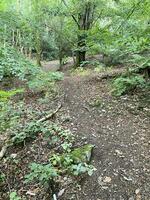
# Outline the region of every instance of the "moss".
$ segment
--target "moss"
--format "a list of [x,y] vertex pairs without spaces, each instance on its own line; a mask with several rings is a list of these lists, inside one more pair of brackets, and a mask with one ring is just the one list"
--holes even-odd
[[22,89],[16,89],[18,90],[6,91],[0,90],[0,101],[4,102],[8,100],[13,96],[19,93],[23,93],[24,90]]
[[68,157],[74,162],[72,163],[78,163],[83,162],[81,163],[87,162],[85,163],[90,162],[92,151],[92,150],[94,146],[95,145],[88,144],[86,145],[85,145],[81,147],[79,147],[75,149],[69,153],[66,153],[61,156],[61,161],[63,162],[67,156]]

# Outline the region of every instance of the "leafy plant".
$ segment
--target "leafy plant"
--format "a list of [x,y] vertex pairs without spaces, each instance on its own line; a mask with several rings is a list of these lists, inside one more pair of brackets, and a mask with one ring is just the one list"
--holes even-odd
[[[50,156],[50,161],[54,167],[58,167],[64,172],[73,173],[75,176],[74,171],[76,174],[75,169],[80,170],[80,166],[85,167],[84,172],[81,170],[83,173],[88,172],[88,167],[92,169],[92,166],[89,166],[89,164],[87,164],[90,160],[91,156],[91,152],[93,147],[93,145],[84,145],[83,147],[79,147],[72,150],[71,151],[70,146],[67,145],[67,148],[65,148],[62,154],[54,154],[51,158]],[[79,172],[77,173],[79,174],[81,173]],[[74,167],[76,166],[77,168]],[[93,168],[94,170],[94,167]]]
[[5,131],[8,127],[9,128],[14,125],[16,120],[16,116],[14,116],[14,110],[12,105],[10,101],[10,98],[15,95],[19,93],[21,93],[25,90],[21,89],[17,89],[17,90],[6,91],[0,90],[0,110],[1,108],[0,117],[0,122],[1,132]]
[[17,77],[22,80],[26,79],[27,78],[32,75],[33,76],[39,72],[40,70],[40,68],[39,68],[33,64],[22,55],[19,53],[12,47],[7,46],[6,48],[0,47],[0,80],[7,76],[13,76]]
[[0,172],[0,183],[3,183],[4,182],[6,177],[4,173]]
[[35,163],[31,163],[29,167],[30,167],[31,173],[25,176],[25,180],[26,178],[25,182],[27,183],[30,182],[34,180],[37,180],[44,184],[45,183],[49,182],[49,180],[53,179],[58,176],[58,170],[54,168],[51,164],[48,164],[44,165]]
[[41,90],[50,90],[50,89],[52,90],[54,86],[54,82],[57,81],[62,80],[63,78],[63,73],[57,72],[53,72],[45,73],[47,72],[42,72],[36,76],[30,81],[29,82],[29,88],[33,90],[38,90],[36,91]]
[[[16,131],[12,138],[11,139],[12,143],[15,144],[19,144],[27,140],[28,139],[33,139],[35,138],[37,133],[41,132],[43,127],[41,123],[39,123],[32,121],[34,122],[31,122],[27,123],[25,127],[22,129],[22,128],[21,126],[20,129],[19,128],[20,127],[17,127],[18,129],[18,132],[16,129]],[[20,131],[21,128],[22,130],[21,129]]]
[[113,95],[118,96],[120,96],[129,92],[130,91],[134,90],[135,88],[140,87],[140,88],[145,86],[145,82],[146,83],[144,78],[142,76],[138,75],[132,75],[130,76],[124,77],[120,77],[116,79],[115,80],[113,83],[113,89],[112,91]]
[[78,176],[84,173],[88,173],[89,176],[92,176],[94,171],[96,170],[93,165],[89,165],[85,163],[78,163],[80,164],[72,165],[70,168],[70,169],[74,175]]
[[135,54],[132,56],[131,63],[133,64],[133,68],[130,69],[130,72],[139,73],[139,72],[144,74],[145,78],[147,78],[147,80],[150,76],[150,61],[149,54],[145,56],[143,55]]
[[17,194],[15,191],[13,192],[11,192],[9,196],[10,200],[21,200],[21,199]]
[[14,90],[8,91],[0,90],[0,101],[3,102],[7,101],[13,96],[19,93],[23,93],[25,91],[22,89],[16,89],[18,90]]

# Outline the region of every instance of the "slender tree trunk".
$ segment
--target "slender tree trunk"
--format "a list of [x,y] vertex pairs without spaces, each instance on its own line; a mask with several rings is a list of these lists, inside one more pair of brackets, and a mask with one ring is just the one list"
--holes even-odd
[[6,37],[7,31],[7,27],[8,26],[4,25],[4,29],[5,33],[4,38],[4,43],[3,44],[5,49],[6,45]]
[[29,51],[29,59],[32,59],[32,48],[30,46]]
[[14,48],[15,44],[15,31],[13,29],[12,34],[12,45]]
[[23,55],[24,53],[24,47],[22,46],[20,50]]
[[73,64],[74,64],[75,66],[76,62],[74,51],[72,51]]
[[38,66],[41,66],[41,55],[42,51],[40,51],[36,53],[36,61]]
[[77,67],[81,65],[86,59],[86,36],[87,38],[86,34],[81,34],[83,35],[79,35],[78,38],[78,49],[76,53],[76,65]]

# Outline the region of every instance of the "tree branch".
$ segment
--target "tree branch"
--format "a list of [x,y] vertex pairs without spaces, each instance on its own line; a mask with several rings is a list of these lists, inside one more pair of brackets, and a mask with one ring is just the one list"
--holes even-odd
[[[80,28],[80,24],[79,24],[77,19],[76,18],[72,13],[71,16],[77,25],[79,29]],[[66,2],[65,0],[62,0],[63,3],[68,9],[69,7]]]
[[[136,3],[138,4],[134,4],[134,5],[130,11],[129,11],[127,16],[125,20],[125,23],[132,15],[136,9],[143,1],[144,0],[141,0]],[[124,23],[124,22],[122,22],[119,27],[118,27],[116,31],[117,31],[121,28]]]

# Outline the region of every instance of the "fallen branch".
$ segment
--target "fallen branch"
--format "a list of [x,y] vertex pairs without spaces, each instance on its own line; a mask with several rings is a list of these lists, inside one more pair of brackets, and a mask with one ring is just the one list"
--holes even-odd
[[[59,110],[61,109],[62,105],[63,104],[60,104],[55,111],[46,116],[42,118],[37,121],[38,123],[43,122],[50,119],[54,117]],[[3,158],[6,153],[6,152],[8,148],[9,147],[13,144],[10,140],[9,138],[5,143],[5,144],[2,148],[0,152],[0,160]]]
[[90,78],[90,82],[91,80],[94,81],[100,81],[104,79],[109,79],[117,77],[121,75],[124,75],[126,73],[126,69],[122,68],[124,69],[116,69],[110,72],[108,71],[109,72],[105,71],[107,72],[103,72],[97,75],[94,75],[94,76]]
[[62,104],[60,104],[56,110],[48,115],[42,118],[37,121],[38,123],[43,122],[50,119],[54,117],[58,111],[62,108]]
[[4,156],[7,150],[7,148],[11,145],[5,144],[7,145],[3,146],[0,152],[0,158],[1,160]]

